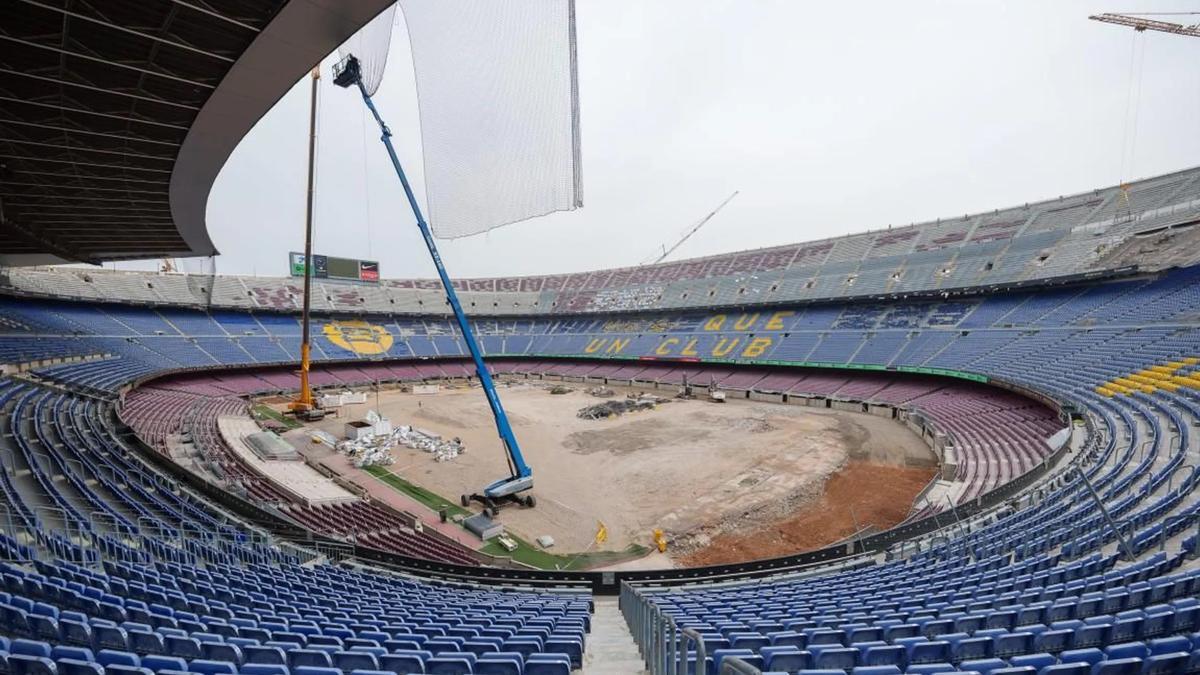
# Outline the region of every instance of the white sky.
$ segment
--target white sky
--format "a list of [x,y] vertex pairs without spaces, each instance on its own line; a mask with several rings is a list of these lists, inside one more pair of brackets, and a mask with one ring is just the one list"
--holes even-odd
[[[1196,2],[1060,0],[857,2],[848,11],[836,3],[736,0],[577,0],[584,190],[584,209],[520,223],[481,236],[439,243],[452,277],[526,275],[634,265],[668,245],[736,188],[741,195],[674,255],[675,259],[806,240],[992,209],[1200,165],[1200,40],[1159,33],[1135,34],[1132,30],[1086,20],[1094,12],[1198,11]],[[375,129],[357,95],[331,85],[329,58],[323,72],[315,253],[380,260],[383,277],[433,276],[431,265]],[[220,174],[208,205],[209,230],[222,254],[216,262],[219,273],[286,275],[286,253],[302,249],[308,84],[305,77],[246,137]],[[394,132],[409,175],[422,190],[415,99],[406,36],[397,29],[387,75],[375,101]],[[1141,83],[1136,102],[1136,141],[1121,145],[1131,131],[1130,82]],[[1130,79],[1135,42],[1143,63]],[[1163,18],[1194,24],[1200,15]]]

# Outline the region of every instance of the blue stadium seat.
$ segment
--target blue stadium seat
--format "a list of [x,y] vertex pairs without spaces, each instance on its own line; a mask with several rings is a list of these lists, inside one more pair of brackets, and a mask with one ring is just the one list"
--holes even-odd
[[45,658],[49,659],[52,653],[52,649],[49,643],[43,641],[31,639],[19,638],[11,641],[9,648],[10,655],[19,655]]
[[406,650],[379,657],[380,669],[396,673],[424,672],[424,663],[434,656],[432,652],[418,650]]
[[288,658],[283,649],[277,647],[259,646],[247,646],[242,649],[245,664],[273,664],[286,665],[288,662]]
[[525,668],[525,675],[570,675],[571,667],[568,658],[564,655],[540,654],[533,658],[526,661]]
[[1168,675],[1186,672],[1189,656],[1187,652],[1181,651],[1172,653],[1160,653],[1143,660],[1143,666],[1142,675]]
[[973,671],[978,672],[982,675],[989,675],[994,671],[1008,667],[1008,663],[1001,659],[991,658],[963,660],[958,665],[959,669],[965,671]]
[[57,675],[57,665],[47,657],[16,653],[10,653],[7,658],[7,665],[10,675]]
[[162,635],[153,632],[134,630],[128,632],[128,649],[140,654],[161,654],[166,652],[165,642]]
[[105,666],[105,675],[154,675],[154,671],[145,667],[138,667],[115,663]]
[[316,649],[293,649],[287,653],[288,666],[294,672],[298,672],[298,668],[304,667],[321,668],[332,668],[332,659],[329,653]]
[[209,660],[230,662],[240,666],[244,659],[241,650],[238,646],[231,644],[206,642],[201,644],[201,650],[203,658]]
[[1094,664],[1091,671],[1093,675],[1141,675],[1143,667],[1143,661],[1139,658],[1134,657],[1130,658],[1126,658],[1107,660]]
[[140,659],[136,654],[132,652],[108,649],[98,651],[96,657],[96,661],[101,665],[106,667],[110,665],[121,665],[133,667],[140,667]]
[[487,653],[480,656],[474,666],[474,671],[479,675],[523,675],[523,662],[519,655],[502,655],[498,653]]
[[[104,627],[104,640],[97,637],[94,641],[92,628],[84,622],[64,618],[59,621],[60,639],[63,643],[72,645],[94,647],[98,649],[107,647],[109,641],[115,641],[115,636],[124,635],[124,631],[118,627]],[[11,635],[18,635],[17,628],[10,626],[6,629]],[[0,609],[0,617],[4,610]],[[116,648],[126,648],[124,647],[112,647]]]
[[1064,663],[1046,666],[1040,669],[1039,675],[1090,675],[1092,666],[1084,662],[1075,662],[1073,663]]
[[[432,675],[466,675],[474,673],[473,663],[466,653],[454,653],[446,652],[430,659],[425,662],[426,672]],[[530,672],[527,667],[526,672]]]
[[858,666],[853,668],[852,675],[901,675],[902,671],[898,666],[892,665],[877,665],[875,666]]
[[776,645],[764,647],[760,650],[760,654],[763,659],[765,668],[780,671],[795,671],[810,667],[812,663],[812,657],[811,653],[800,649],[794,645]]
[[948,663],[952,657],[952,648],[949,642],[942,640],[927,641],[910,645],[908,653],[908,661],[910,665],[917,665],[931,663]]
[[373,654],[357,652],[343,651],[333,653],[333,666],[347,673],[353,670],[378,670],[379,666],[377,659]]
[[726,658],[732,656],[738,657],[750,665],[754,666],[761,669],[765,666],[763,657],[755,653],[753,650],[745,648],[716,649],[712,654],[715,671],[719,672],[722,666],[722,661]]
[[1155,655],[1179,652],[1186,652],[1190,651],[1192,642],[1188,637],[1181,635],[1167,637],[1154,639],[1149,641],[1148,646],[1148,654],[1141,655],[1142,658],[1146,658],[1151,655]]
[[63,659],[70,659],[87,662],[91,662],[95,660],[95,656],[90,648],[82,647],[78,647],[60,645],[52,647],[50,658],[56,662]]
[[141,667],[157,672],[162,671],[166,671],[187,672],[187,664],[182,658],[169,656],[153,655],[146,655],[141,657]]
[[243,675],[290,675],[290,670],[287,666],[280,664],[254,664],[246,663],[239,666],[239,672]]
[[238,671],[237,665],[231,662],[202,659],[197,659],[190,662],[188,669],[191,672],[198,673],[202,675],[235,675]]
[[1094,648],[1075,649],[1062,652],[1059,656],[1060,662],[1065,663],[1084,663],[1093,665],[1104,660],[1105,656],[1102,651],[1093,647]]
[[1057,659],[1053,656],[1046,653],[1040,653],[1038,654],[1020,655],[1011,657],[1009,660],[1010,665],[1016,667],[1029,666],[1039,670],[1047,666],[1057,664]]
[[104,667],[97,663],[75,659],[64,658],[56,660],[57,670],[59,675],[105,675]]

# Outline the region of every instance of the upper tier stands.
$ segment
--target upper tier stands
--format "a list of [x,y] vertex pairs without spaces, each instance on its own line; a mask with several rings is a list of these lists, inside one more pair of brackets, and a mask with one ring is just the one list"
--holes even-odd
[[[1130,183],[1126,189],[1112,187],[1011,208],[823,240],[645,266],[520,278],[459,279],[454,283],[468,312],[496,315],[530,315],[725,306],[904,294],[1022,283],[1135,267],[1149,272],[1200,261],[1200,228],[1192,227],[1200,217],[1200,167]],[[226,275],[208,276],[21,267],[0,270],[0,287],[14,293],[91,299],[246,309],[297,310],[301,304],[301,283],[296,279]],[[375,285],[316,281],[312,306],[320,310],[366,313],[449,314],[439,283],[431,279],[389,279]]]
[[[951,300],[882,304],[817,305],[736,312],[678,312],[647,316],[504,319],[478,319],[474,323],[486,356],[575,356],[617,358],[698,359],[754,363],[852,365],[868,368],[934,368],[1003,377],[1021,372],[1030,358],[1057,349],[1082,350],[1139,345],[1159,350],[1145,353],[1131,373],[1157,364],[1150,356],[1191,355],[1196,343],[1191,328],[1200,312],[1199,267],[1133,280]],[[12,353],[9,363],[20,363],[32,356],[106,355],[111,358],[39,367],[40,375],[107,392],[153,372],[209,366],[295,363],[301,329],[295,316],[266,313],[240,314],[235,321],[231,312],[138,309],[114,305],[0,299],[0,353]],[[384,318],[368,321],[315,318],[314,357],[318,360],[361,362],[378,358],[462,357],[467,353],[452,323],[442,318]]]

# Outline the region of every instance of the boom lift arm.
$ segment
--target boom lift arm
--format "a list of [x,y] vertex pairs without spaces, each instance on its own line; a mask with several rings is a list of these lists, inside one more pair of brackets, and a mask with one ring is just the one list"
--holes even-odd
[[515,502],[532,508],[536,502],[532,495],[522,497],[520,493],[530,490],[533,485],[532,470],[526,463],[502,405],[489,370],[437,249],[435,242],[391,141],[392,133],[378,112],[362,80],[360,63],[351,55],[335,66],[335,84],[346,89],[355,85],[381,130],[381,139],[401,183],[421,234],[433,261],[458,325],[471,356],[494,419],[498,434],[507,454],[510,476],[495,481],[484,487],[481,493],[462,496],[463,505],[467,506],[471,500],[480,501],[494,515],[501,505],[507,502]]

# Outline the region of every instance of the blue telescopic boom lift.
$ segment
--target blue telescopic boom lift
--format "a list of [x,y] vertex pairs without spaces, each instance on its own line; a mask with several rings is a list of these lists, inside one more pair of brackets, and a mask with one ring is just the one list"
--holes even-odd
[[473,360],[478,378],[484,390],[501,441],[507,454],[510,476],[495,481],[483,488],[482,493],[461,496],[462,505],[467,506],[473,501],[478,501],[494,516],[502,505],[511,501],[532,508],[536,502],[532,495],[520,495],[533,487],[532,469],[526,464],[472,330],[445,268],[428,225],[423,215],[391,141],[392,133],[379,114],[362,80],[360,62],[351,54],[334,66],[334,83],[342,88],[356,87],[381,130],[381,139],[401,183],[425,243],[434,263],[459,328]]

